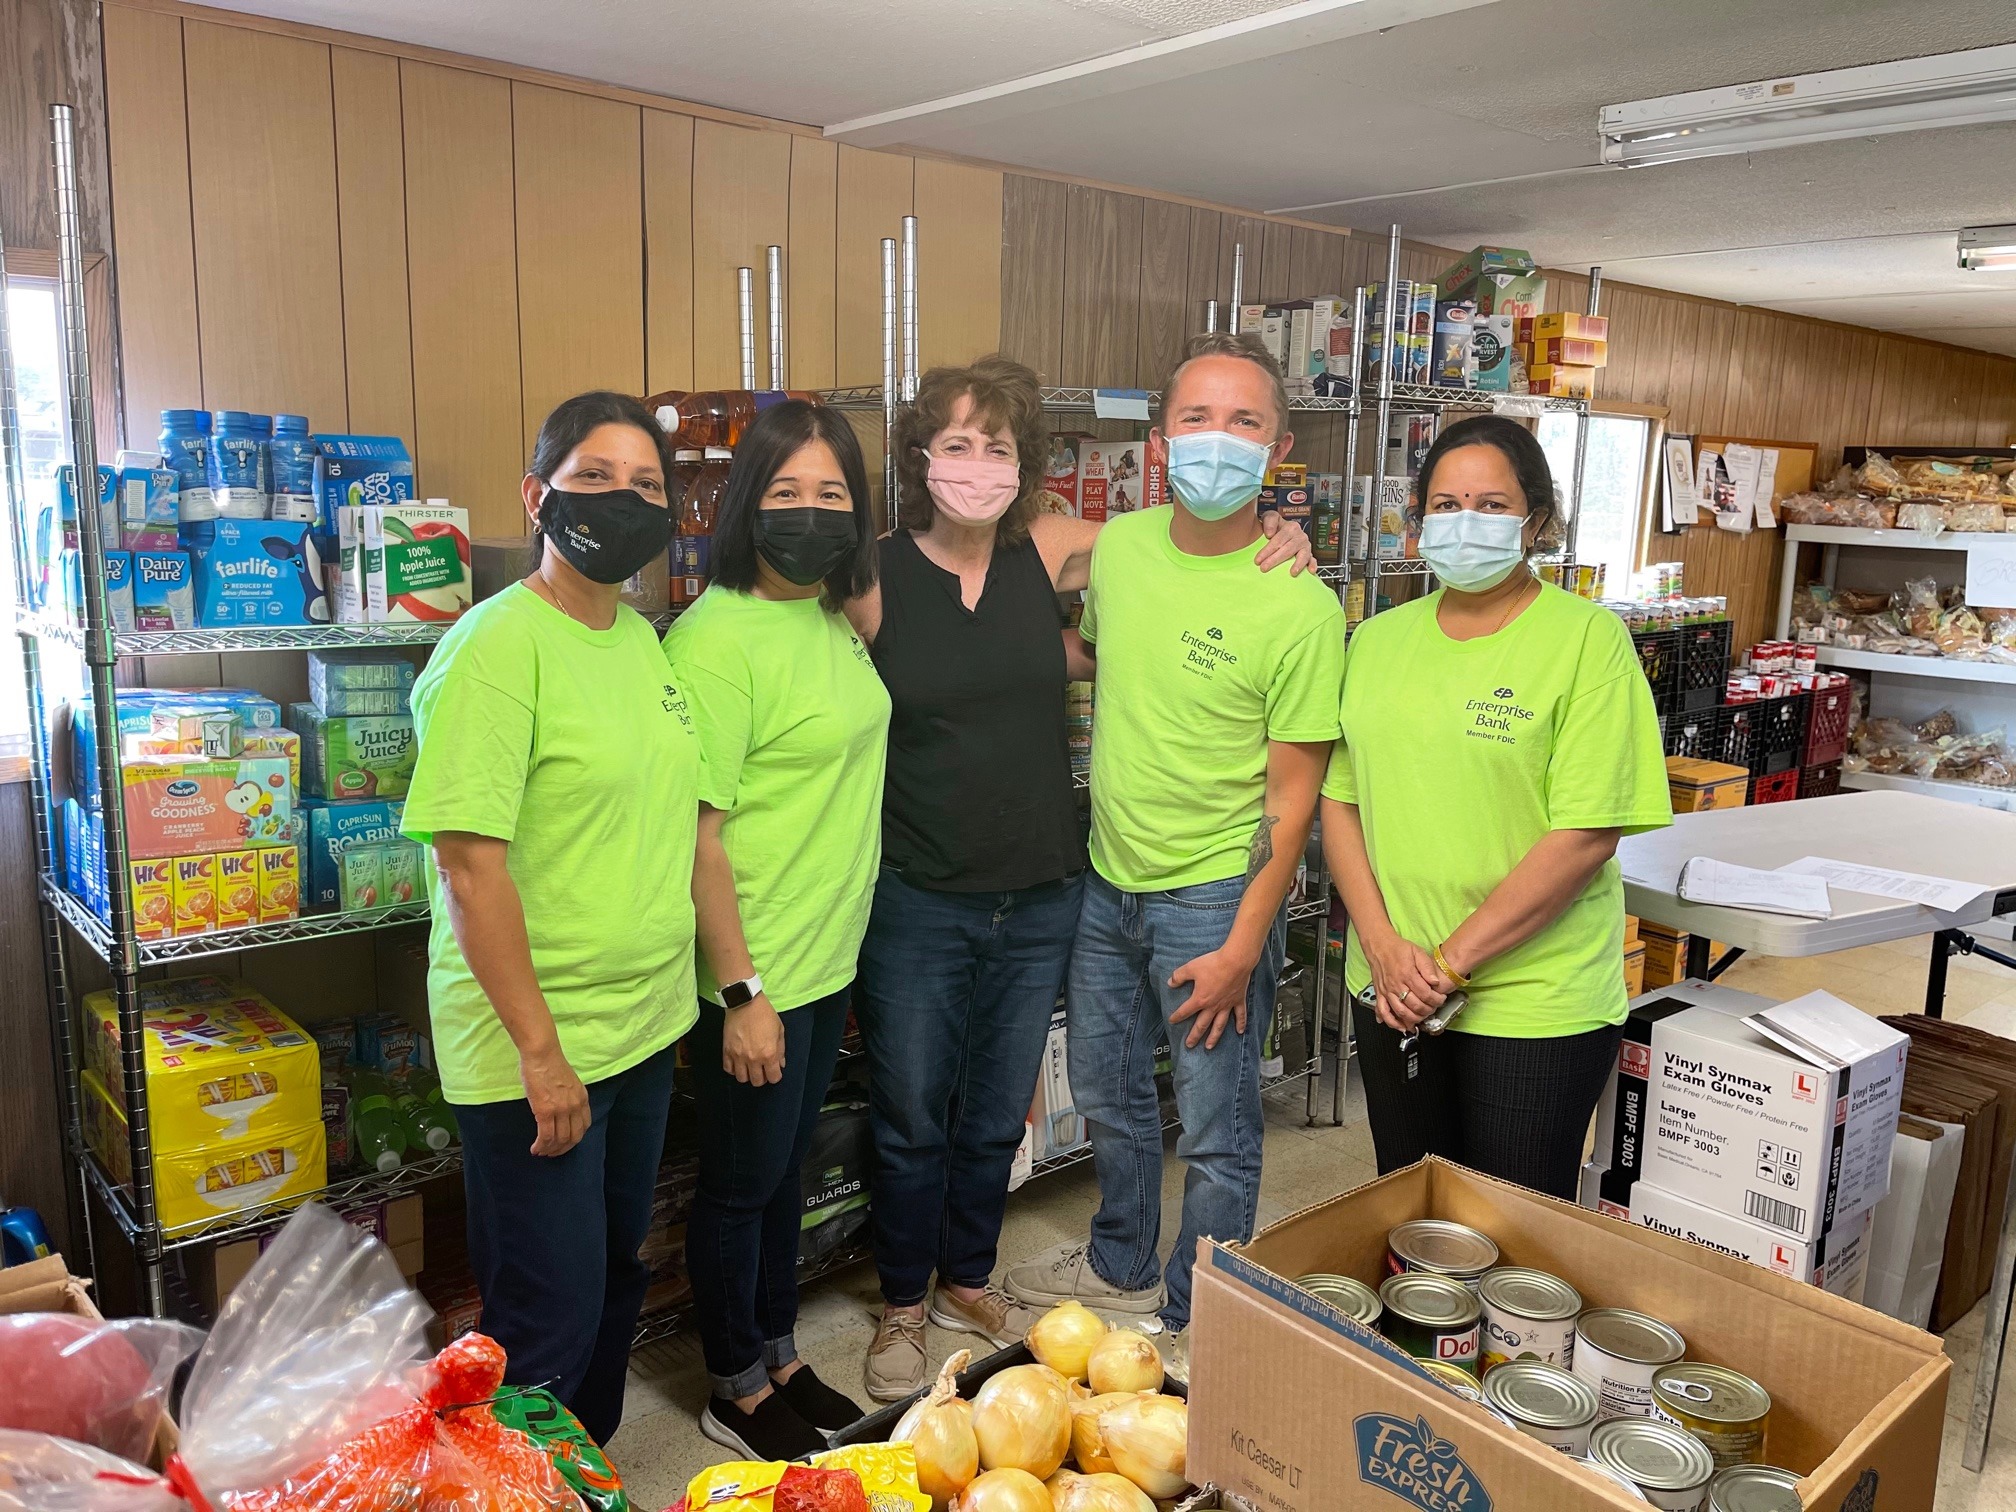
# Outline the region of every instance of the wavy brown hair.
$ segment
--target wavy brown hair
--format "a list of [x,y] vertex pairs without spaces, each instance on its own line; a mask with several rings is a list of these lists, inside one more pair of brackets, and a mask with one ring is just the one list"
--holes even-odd
[[896,522],[915,533],[930,529],[936,509],[928,489],[928,444],[948,426],[961,395],[972,397],[971,423],[991,434],[1006,429],[1015,440],[1020,486],[1017,497],[999,521],[997,541],[1011,545],[1026,539],[1038,506],[1050,444],[1050,430],[1043,411],[1037,375],[1030,367],[993,353],[963,367],[937,366],[922,375],[915,401],[898,412],[893,437],[900,494]]

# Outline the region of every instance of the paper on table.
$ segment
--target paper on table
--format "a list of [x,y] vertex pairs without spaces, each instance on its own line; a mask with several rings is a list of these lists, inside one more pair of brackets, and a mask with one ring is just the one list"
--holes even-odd
[[1972,608],[2016,608],[2016,541],[2002,541],[1968,546],[1965,585],[1965,602]]
[[1920,904],[1937,911],[1950,912],[1963,908],[1991,888],[1985,885],[1810,856],[1783,867],[1780,873],[1821,877],[1832,887]]
[[1827,883],[1822,877],[1793,876],[1722,862],[1703,855],[1690,858],[1680,870],[1677,893],[1688,902],[1823,919],[1833,916]]

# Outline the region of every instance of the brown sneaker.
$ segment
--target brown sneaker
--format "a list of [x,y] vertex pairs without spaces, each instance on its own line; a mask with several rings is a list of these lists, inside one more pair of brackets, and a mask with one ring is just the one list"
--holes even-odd
[[966,1303],[942,1287],[934,1289],[928,1320],[941,1328],[980,1335],[992,1341],[997,1348],[1006,1348],[1021,1341],[1028,1330],[1041,1315],[1039,1311],[1017,1301],[990,1283],[978,1299]]
[[878,1403],[898,1402],[924,1388],[926,1376],[925,1324],[922,1317],[885,1307],[866,1355],[864,1378],[867,1394]]

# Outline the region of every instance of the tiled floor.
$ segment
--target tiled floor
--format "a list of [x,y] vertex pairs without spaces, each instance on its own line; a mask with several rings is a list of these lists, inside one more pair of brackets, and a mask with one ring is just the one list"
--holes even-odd
[[[724,1456],[698,1435],[694,1415],[705,1400],[705,1378],[696,1341],[685,1336],[641,1351],[633,1363],[627,1419],[610,1448],[641,1512],[655,1512],[676,1499],[693,1473]],[[1260,1219],[1263,1224],[1374,1177],[1370,1137],[1354,1086],[1344,1128],[1305,1127],[1300,1093],[1270,1098]],[[1823,986],[1872,1013],[1914,1012],[1922,1009],[1926,952],[1922,942],[1868,948],[1807,961],[1746,960],[1733,967],[1723,980],[1746,990],[1787,998]],[[2016,1387],[1997,1420],[1987,1462],[1980,1475],[1960,1468],[1960,1448],[1985,1308],[1979,1308],[1946,1335],[1956,1365],[1951,1377],[1937,1512],[2016,1512]],[[805,1295],[798,1335],[799,1349],[829,1383],[858,1393],[861,1361],[878,1301],[873,1266],[861,1265],[814,1285]],[[1097,1199],[1090,1167],[1080,1166],[1031,1184],[1011,1198],[1000,1251],[1004,1265],[1085,1232]],[[1950,972],[1948,1016],[2016,1037],[2016,975],[1987,962],[1961,957]],[[1165,1243],[1172,1239],[1183,1174],[1172,1153],[1165,1167]],[[929,1340],[934,1365],[965,1340],[932,1328]]]

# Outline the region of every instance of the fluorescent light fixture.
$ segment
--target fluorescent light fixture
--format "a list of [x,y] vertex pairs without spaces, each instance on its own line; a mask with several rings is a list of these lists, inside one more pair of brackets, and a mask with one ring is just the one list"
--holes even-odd
[[1958,264],[1961,269],[1984,271],[2016,271],[2016,223],[1962,228],[1958,234]]
[[1640,166],[1898,132],[2016,120],[2016,43],[1926,57],[1697,91],[1604,107],[1599,115],[1603,162],[1622,166]]

